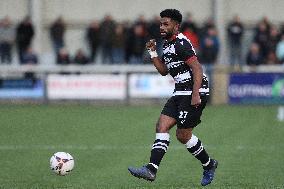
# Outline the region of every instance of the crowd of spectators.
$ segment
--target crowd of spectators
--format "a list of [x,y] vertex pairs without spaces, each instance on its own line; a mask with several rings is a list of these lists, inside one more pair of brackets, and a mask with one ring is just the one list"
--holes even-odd
[[284,62],[284,24],[283,26],[279,28],[271,23],[270,22],[267,17],[265,17],[258,23],[256,28],[254,34],[253,40],[246,57],[246,61],[247,65],[253,65],[255,66],[263,64],[283,64]]
[[[159,55],[162,50],[162,40],[159,33],[159,17],[155,16],[150,20],[146,20],[142,14],[135,20],[131,22],[118,22],[113,19],[111,15],[106,15],[101,21],[95,20],[91,22],[85,30],[86,48],[90,51],[86,52],[80,47],[73,56],[70,55],[66,46],[65,37],[67,27],[63,17],[59,17],[50,25],[49,29],[50,39],[53,50],[55,63],[62,65],[75,64],[83,65],[92,63],[96,64],[97,56],[101,54],[101,62],[104,64],[119,64],[123,63],[130,64],[145,64],[150,62],[149,57],[145,50],[145,45],[146,41],[153,38],[156,39],[158,51]],[[244,33],[246,29],[240,18],[236,16],[227,24],[227,37],[229,53],[228,55],[230,64],[234,65],[246,63],[248,65],[273,64],[279,64],[284,63],[284,27],[279,27],[271,23],[266,17],[256,24],[252,41],[249,48],[248,52],[242,54]],[[38,64],[38,56],[32,48],[31,42],[35,34],[34,27],[30,17],[25,17],[20,23],[14,24],[8,16],[0,20],[0,57],[1,63],[11,64],[12,60],[12,48],[16,48],[20,64]],[[220,42],[214,21],[211,19],[206,20],[203,24],[197,24],[189,13],[185,18],[181,26],[181,32],[189,38],[195,48],[200,61],[204,65],[210,68],[216,63],[220,47]]]

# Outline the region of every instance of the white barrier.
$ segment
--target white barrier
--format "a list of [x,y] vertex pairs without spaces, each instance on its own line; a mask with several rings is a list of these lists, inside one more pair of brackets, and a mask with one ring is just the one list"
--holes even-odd
[[172,95],[174,88],[174,81],[171,76],[168,76],[164,77],[157,74],[130,74],[129,79],[129,97],[132,98],[162,98],[169,97]]
[[[74,65],[65,66],[51,65],[46,66],[44,65],[0,65],[0,77],[4,80],[8,80],[12,78],[22,78],[24,72],[34,72],[37,77],[44,82],[43,89],[45,94],[40,98],[46,101],[55,99],[98,100],[125,100],[126,102],[131,98],[166,98],[170,96],[173,90],[173,82],[171,76],[163,77],[159,75],[153,65],[149,64],[150,65],[88,65],[84,66]],[[275,66],[243,67],[243,72],[284,72],[283,65]],[[221,73],[225,75],[222,80],[228,77],[230,70],[228,67],[220,65],[216,65],[214,75],[219,75],[216,73]],[[221,94],[227,95],[227,85],[226,82],[222,89]],[[213,90],[212,97],[221,95]],[[6,94],[5,101],[7,98],[14,99],[14,97]],[[226,103],[229,101],[225,97],[222,103]],[[216,86],[220,86],[217,82],[219,79],[215,80]],[[21,94],[20,89],[14,93]],[[67,75],[59,75],[62,73],[70,73]],[[8,89],[0,85],[6,92]],[[33,99],[37,99],[32,96],[28,96]]]
[[69,99],[88,100],[92,100],[96,99],[101,100],[122,100],[126,99],[127,94],[126,93],[127,79],[125,74],[121,75],[102,74],[102,75],[85,74],[83,75],[48,75],[47,80],[47,98],[52,100],[55,99]]

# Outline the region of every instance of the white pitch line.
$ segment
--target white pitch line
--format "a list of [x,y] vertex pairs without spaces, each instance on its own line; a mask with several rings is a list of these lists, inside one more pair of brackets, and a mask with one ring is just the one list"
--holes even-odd
[[[69,150],[67,149],[74,150],[129,150],[134,149],[132,150],[139,149],[151,149],[151,145],[147,146],[143,146],[127,145],[118,146],[104,145],[89,145],[91,146],[83,145],[0,145],[0,150],[56,150],[60,149]],[[185,148],[182,144],[180,147],[176,146],[172,146],[174,150],[175,149],[183,149]]]
[[[3,151],[8,150],[6,151],[12,150],[10,151],[17,150],[57,150],[55,151],[62,150],[91,150],[89,151],[106,150],[146,150],[151,149],[152,145],[139,146],[135,145],[126,145],[122,144],[121,146],[115,145],[114,146],[110,145],[57,145],[40,145],[42,144],[35,145],[37,144],[31,145],[10,145],[6,144],[8,145],[0,145],[0,150]],[[224,145],[212,146],[214,145],[209,145],[204,147],[207,149],[232,149],[240,151],[247,150],[274,150],[280,147],[281,145],[277,147],[275,146],[262,146],[258,147],[248,146],[238,145],[234,146]],[[180,145],[176,144],[175,145],[171,145],[169,146],[169,150],[186,150],[185,146],[181,144]]]

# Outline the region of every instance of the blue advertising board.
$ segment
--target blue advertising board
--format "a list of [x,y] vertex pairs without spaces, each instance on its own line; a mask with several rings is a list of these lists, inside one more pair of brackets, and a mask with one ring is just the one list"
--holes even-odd
[[0,99],[39,99],[44,98],[44,82],[43,80],[33,79],[1,79],[0,82]]
[[284,73],[232,73],[229,78],[228,95],[229,104],[284,104]]

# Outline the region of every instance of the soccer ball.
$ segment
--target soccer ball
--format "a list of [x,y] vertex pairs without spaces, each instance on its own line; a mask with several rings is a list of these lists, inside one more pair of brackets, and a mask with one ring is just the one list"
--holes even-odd
[[73,170],[74,166],[74,160],[72,156],[68,153],[64,152],[56,152],[55,155],[54,153],[50,159],[50,167],[52,171],[53,171],[57,174],[62,176],[66,175]]

